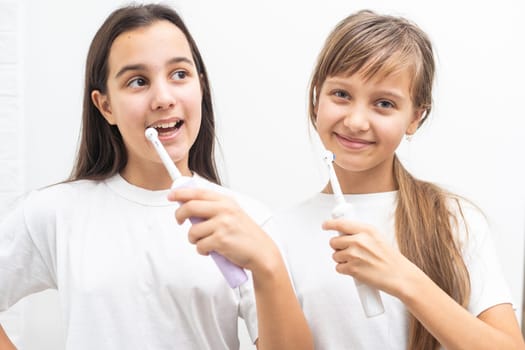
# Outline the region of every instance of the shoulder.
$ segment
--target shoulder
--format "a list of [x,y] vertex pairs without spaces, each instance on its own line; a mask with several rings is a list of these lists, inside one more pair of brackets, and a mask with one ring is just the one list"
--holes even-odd
[[69,210],[81,203],[85,200],[86,194],[94,194],[94,189],[102,184],[103,182],[87,180],[80,180],[76,181],[60,183],[31,191],[23,198],[22,205],[26,214],[40,215],[46,215],[56,211]]
[[33,190],[18,199],[15,204],[13,209],[3,219],[3,228],[17,234],[21,237],[23,236],[22,232],[26,233],[27,237],[31,236],[31,240],[33,244],[43,243],[38,246],[46,246],[45,242],[49,241],[54,233],[55,226],[60,217],[70,218],[80,215],[85,212],[78,206],[85,202],[81,192],[88,193],[93,192],[89,190],[94,184],[84,181],[82,183],[78,182],[61,183]]
[[294,220],[308,217],[326,216],[325,213],[332,210],[335,202],[331,196],[316,192],[303,199],[299,200],[294,204],[276,212],[272,221],[279,222],[289,222],[292,217]]
[[294,204],[275,212],[268,224],[268,229],[273,237],[281,239],[285,238],[290,239],[296,235],[301,235],[314,229],[320,228],[323,221],[330,217],[331,210],[333,209],[333,203],[332,199],[319,193],[316,193],[305,199],[299,200]]
[[42,201],[50,199],[60,200],[65,199],[79,195],[79,194],[90,193],[96,188],[105,182],[104,181],[84,180],[76,180],[78,181],[65,182],[52,185],[31,191],[28,195],[28,200],[35,201]]
[[465,258],[477,256],[480,251],[484,251],[489,247],[493,246],[493,240],[491,227],[488,219],[482,209],[470,200],[452,195],[449,195],[447,203],[451,217],[451,227],[455,233],[455,237]]
[[499,256],[494,241],[494,233],[487,217],[479,206],[472,202],[463,198],[452,200],[451,211],[455,210],[458,217],[456,221],[458,226],[460,247],[464,261],[469,273],[471,288],[471,294],[468,309],[471,313],[477,316],[482,312],[496,305],[504,304],[508,303],[512,304],[513,300],[506,280],[505,279]]
[[455,218],[453,224],[463,228],[469,231],[477,231],[481,229],[484,231],[487,229],[489,224],[486,216],[482,209],[473,202],[465,198],[453,195],[449,195],[447,198],[447,206],[452,217]]

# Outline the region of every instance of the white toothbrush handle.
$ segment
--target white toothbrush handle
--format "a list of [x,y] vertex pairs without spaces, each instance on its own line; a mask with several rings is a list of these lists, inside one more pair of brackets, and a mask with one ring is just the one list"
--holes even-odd
[[[376,316],[381,314],[385,312],[382,300],[380,294],[378,290],[367,285],[361,282],[354,278],[354,280],[361,303],[366,316],[371,317]],[[342,203],[337,205],[332,212],[332,218],[341,218],[354,219],[352,213],[352,209],[350,203]]]
[[384,313],[385,312],[381,297],[381,296],[378,290],[368,285],[364,284],[356,279],[354,280],[357,290],[362,306],[366,316],[370,318]]

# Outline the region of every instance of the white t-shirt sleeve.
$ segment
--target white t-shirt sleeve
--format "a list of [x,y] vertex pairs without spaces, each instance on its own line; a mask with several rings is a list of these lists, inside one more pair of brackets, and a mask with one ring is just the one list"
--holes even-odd
[[513,303],[508,285],[505,280],[497,254],[495,250],[490,229],[487,221],[477,208],[469,207],[468,205],[464,207],[465,220],[468,224],[468,231],[463,249],[464,260],[469,272],[471,285],[471,295],[468,309],[473,315],[477,316],[484,311],[496,305],[507,303]]
[[55,280],[49,269],[40,250],[36,246],[28,226],[26,213],[29,202],[25,201],[0,221],[0,311],[4,311],[25,296],[56,286]]

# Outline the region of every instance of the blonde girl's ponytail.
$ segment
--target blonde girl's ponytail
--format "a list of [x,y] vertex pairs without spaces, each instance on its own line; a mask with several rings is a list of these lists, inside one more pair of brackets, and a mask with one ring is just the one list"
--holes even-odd
[[[398,202],[395,214],[395,227],[398,245],[401,253],[414,263],[442,289],[457,302],[464,307],[468,305],[470,293],[470,283],[468,271],[463,260],[458,241],[453,232],[454,227],[458,227],[459,221],[457,215],[451,212],[449,201],[455,201],[459,210],[459,215],[462,215],[458,199],[432,183],[416,180],[403,166],[396,156],[394,162],[394,177],[399,189],[398,194]],[[437,341],[416,318],[411,315],[409,329],[409,349],[436,349],[440,346]]]

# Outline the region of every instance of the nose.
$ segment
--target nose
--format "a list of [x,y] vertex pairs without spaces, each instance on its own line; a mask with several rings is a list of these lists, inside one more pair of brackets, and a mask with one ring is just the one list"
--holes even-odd
[[369,113],[368,109],[364,106],[355,105],[347,109],[343,124],[351,131],[356,133],[366,131],[370,128],[369,117]]
[[166,81],[158,81],[153,84],[151,89],[152,93],[151,100],[151,106],[152,110],[163,110],[173,108],[176,102],[174,94],[174,90],[172,86]]

